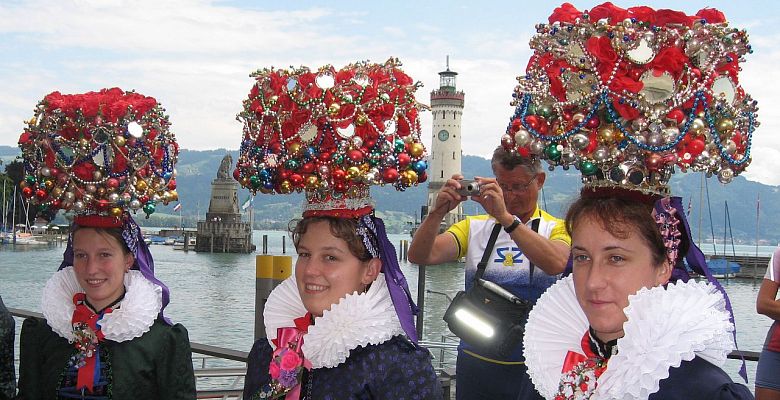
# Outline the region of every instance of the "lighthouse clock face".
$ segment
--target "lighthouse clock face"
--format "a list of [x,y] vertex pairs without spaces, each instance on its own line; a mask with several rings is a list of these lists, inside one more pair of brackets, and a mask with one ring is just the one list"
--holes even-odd
[[449,137],[449,132],[445,130],[442,130],[438,132],[438,139],[443,142],[447,140]]

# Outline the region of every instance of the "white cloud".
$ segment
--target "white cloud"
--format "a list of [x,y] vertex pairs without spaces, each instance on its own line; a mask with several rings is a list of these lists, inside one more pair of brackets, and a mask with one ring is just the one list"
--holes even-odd
[[[391,55],[402,59],[405,71],[426,85],[417,93],[418,101],[429,103],[429,92],[439,86],[438,73],[444,69],[445,54],[451,56],[451,69],[458,72],[458,88],[466,93],[462,127],[464,135],[463,153],[488,156],[497,144],[514,110],[509,104],[517,76],[523,73],[530,54],[528,43],[535,23],[545,19],[547,11],[531,22],[513,21],[509,30],[484,16],[465,22],[430,23],[440,17],[433,6],[402,21],[383,9],[377,25],[376,10],[352,10],[335,5],[286,11],[239,8],[213,1],[90,0],[38,1],[0,3],[0,117],[0,144],[14,145],[25,119],[29,118],[35,105],[46,93],[56,90],[72,94],[116,85],[156,97],[168,111],[183,149],[238,148],[242,126],[234,119],[253,81],[247,75],[261,67],[318,66],[329,62],[338,67],[357,60],[383,61]],[[754,136],[753,162],[745,176],[767,183],[780,184],[772,175],[780,146],[780,117],[774,111],[780,103],[780,93],[774,88],[780,80],[780,36],[759,29],[750,36],[756,53],[748,56],[741,75],[743,87],[759,101],[761,126]],[[430,146],[430,113],[422,114],[424,143]],[[755,27],[763,27],[778,19],[773,16],[747,21]]]

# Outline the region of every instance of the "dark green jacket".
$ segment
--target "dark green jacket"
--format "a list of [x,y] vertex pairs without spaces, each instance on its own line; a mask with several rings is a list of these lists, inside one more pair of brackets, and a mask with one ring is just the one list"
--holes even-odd
[[[100,345],[106,347],[110,366],[111,398],[115,400],[134,399],[157,399],[161,400],[196,399],[196,392],[191,353],[187,330],[180,323],[169,327],[159,316],[148,332],[137,338],[123,342],[103,341]],[[54,333],[43,319],[29,318],[23,322],[20,340],[19,398],[25,400],[56,399],[61,377],[70,357],[75,353],[74,347],[65,339]]]

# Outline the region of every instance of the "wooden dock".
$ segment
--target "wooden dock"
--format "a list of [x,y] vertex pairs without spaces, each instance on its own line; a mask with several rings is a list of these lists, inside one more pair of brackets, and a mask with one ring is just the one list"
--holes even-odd
[[[762,279],[766,271],[771,256],[729,255],[718,255],[717,258],[724,258],[731,262],[735,262],[739,264],[741,268],[739,273],[736,276],[737,278]],[[712,256],[708,255],[706,256],[710,257]]]

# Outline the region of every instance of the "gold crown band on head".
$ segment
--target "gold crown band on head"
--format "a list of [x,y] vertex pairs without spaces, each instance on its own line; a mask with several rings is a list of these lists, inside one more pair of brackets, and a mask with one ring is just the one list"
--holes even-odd
[[370,203],[368,186],[390,184],[400,191],[425,181],[427,165],[425,148],[420,139],[421,130],[418,114],[423,106],[415,100],[414,93],[420,84],[415,82],[400,69],[401,62],[393,58],[382,64],[363,62],[351,64],[339,70],[328,64],[314,71],[304,67],[285,69],[264,69],[252,74],[256,81],[243,105],[244,109],[236,118],[244,124],[244,133],[239,156],[233,176],[244,187],[255,193],[288,193],[305,191],[310,209],[320,211],[348,206],[362,210],[357,204]]
[[752,134],[757,126],[757,104],[739,85],[739,65],[745,54],[752,52],[746,31],[729,27],[722,13],[714,9],[702,9],[694,16],[671,10],[657,10],[644,6],[623,9],[606,2],[585,13],[566,3],[554,10],[547,24],[537,24],[537,34],[529,41],[534,53],[514,93],[516,110],[501,142],[505,148],[546,160],[552,169],[556,166],[579,168],[586,186],[627,188],[655,194],[668,194],[668,182],[677,167],[683,172],[690,170],[716,174],[721,182],[728,183],[749,165]]
[[29,120],[18,142],[22,152],[26,177],[21,184],[24,196],[41,209],[74,211],[78,214],[86,214],[119,217],[127,210],[143,210],[147,216],[153,213],[158,202],[167,203],[178,200],[174,166],[177,160],[178,148],[174,134],[169,131],[170,122],[164,110],[154,98],[116,88],[81,94],[64,95],[59,92],[49,93],[36,107],[34,117]]

